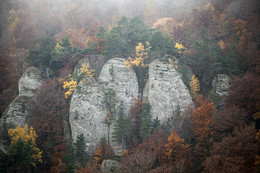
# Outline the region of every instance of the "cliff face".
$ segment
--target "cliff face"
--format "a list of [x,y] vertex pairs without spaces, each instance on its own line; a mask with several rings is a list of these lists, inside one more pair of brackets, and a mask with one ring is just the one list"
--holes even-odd
[[167,121],[170,116],[172,116],[173,112],[177,107],[179,105],[182,111],[187,106],[192,103],[192,99],[190,95],[189,91],[186,86],[183,82],[181,78],[181,74],[178,72],[169,64],[158,61],[155,61],[151,63],[149,70],[149,79],[145,87],[143,95],[145,100],[149,101],[151,108],[151,114],[153,118],[159,117],[157,118],[163,123]]
[[12,101],[3,114],[3,115],[0,120],[0,148],[4,151],[6,151],[6,146],[8,138],[8,129],[13,128],[15,128],[17,125],[24,126],[28,119],[28,110],[27,108],[29,100],[34,97],[37,88],[43,83],[43,79],[41,75],[41,73],[38,69],[34,67],[29,67],[25,72],[20,79],[19,82],[18,86],[19,90],[19,95]]
[[75,141],[78,135],[83,134],[86,140],[86,144],[88,147],[88,151],[93,151],[98,143],[103,136],[107,138],[108,134],[108,127],[105,123],[105,119],[106,111],[102,103],[104,95],[102,91],[94,79],[87,78],[80,82],[78,89],[74,93],[71,100],[69,119],[70,119],[71,131],[73,140]]
[[[116,95],[117,105],[121,105],[121,102],[124,109],[125,115],[127,115],[133,100],[133,98],[138,98],[138,83],[136,75],[133,69],[132,68],[128,69],[127,69],[125,65],[124,66],[125,59],[119,58],[115,58],[110,60],[103,66],[98,79],[101,85],[104,90],[111,89],[115,91]],[[116,105],[116,113],[118,113],[118,108]]]
[[212,81],[212,89],[209,94],[210,98],[214,103],[217,108],[219,109],[223,109],[224,105],[229,94],[229,88],[231,80],[232,79],[228,76],[224,74],[218,74]]
[[[99,142],[102,137],[109,139],[112,146],[114,147],[116,154],[120,154],[122,150],[122,144],[117,143],[112,140],[112,136],[115,123],[118,117],[119,107],[123,107],[125,116],[127,116],[134,98],[138,98],[138,82],[136,74],[132,68],[127,69],[124,64],[125,60],[121,58],[114,58],[106,62],[100,71],[98,79],[90,78],[84,78],[80,83],[73,95],[71,101],[69,115],[69,120],[73,140],[75,141],[78,135],[83,134],[85,137],[87,148],[89,152],[94,151],[95,147]],[[149,78],[144,90],[143,99],[151,104],[151,113],[153,118],[158,117],[162,123],[166,122],[178,105],[183,109],[192,102],[191,97],[187,88],[184,84],[179,73],[169,64],[158,61],[154,61],[150,66],[149,73]],[[0,145],[1,149],[5,150],[8,134],[7,132],[9,128],[14,128],[18,125],[24,126],[28,118],[28,112],[27,105],[30,99],[34,97],[36,90],[43,82],[40,71],[32,66],[24,73],[19,82],[19,95],[9,106],[1,118],[0,123],[1,133],[0,140]],[[80,70],[82,63],[88,63],[88,59],[85,58],[80,61],[75,70],[79,76]],[[113,92],[114,105],[109,105],[107,98],[112,90]],[[108,111],[111,111],[110,124],[107,124],[106,117]]]
[[[89,151],[93,151],[95,145],[97,145],[101,138],[104,137],[109,138],[112,145],[116,148],[118,148],[117,152],[119,153],[121,149],[116,143],[112,141],[112,137],[114,121],[117,117],[117,114],[119,110],[119,103],[123,105],[126,115],[129,110],[133,98],[137,98],[138,94],[138,86],[137,79],[136,75],[132,69],[127,69],[124,65],[124,59],[119,58],[115,58],[108,61],[103,67],[100,73],[98,80],[88,78],[83,80],[79,85],[78,89],[74,93],[72,97],[70,108],[70,121],[73,140],[76,140],[77,135],[83,134],[85,136],[86,142]],[[107,95],[109,91],[113,91],[115,94],[114,96],[115,104],[113,112],[111,112],[113,115],[110,126],[106,124],[105,120],[108,109],[108,105],[105,101],[105,97],[111,97]]]
[[[122,147],[123,146],[111,140],[115,121],[118,117],[119,105],[123,106],[125,115],[127,116],[134,98],[138,98],[138,83],[136,75],[132,68],[127,69],[124,64],[125,60],[121,58],[115,58],[106,62],[101,71],[97,80],[88,78],[81,81],[78,88],[73,94],[70,107],[70,121],[73,140],[75,141],[78,135],[82,133],[85,137],[88,148],[88,151],[93,151],[95,146],[96,146],[102,137],[109,138],[112,146],[114,147],[116,154],[120,154]],[[153,118],[159,117],[161,123],[165,123],[179,104],[181,109],[182,110],[193,101],[187,88],[184,84],[179,73],[170,65],[159,61],[156,61],[151,64],[149,72],[149,79],[144,92],[144,100],[148,100],[152,107],[151,112]],[[113,91],[115,94],[115,105],[112,111],[113,116],[111,119],[109,127],[105,121],[109,105],[104,101],[109,91]]]

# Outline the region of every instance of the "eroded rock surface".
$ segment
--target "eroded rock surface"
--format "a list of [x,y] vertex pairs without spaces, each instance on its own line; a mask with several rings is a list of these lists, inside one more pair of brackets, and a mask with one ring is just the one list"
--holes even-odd
[[224,74],[218,74],[212,81],[212,87],[213,87],[209,94],[210,98],[214,103],[217,109],[223,109],[227,96],[228,98],[229,93],[229,89],[231,78],[228,76]]
[[121,163],[117,161],[113,160],[103,160],[102,165],[102,171],[103,173],[107,173],[120,172],[120,171],[122,167]]
[[[80,82],[78,89],[74,93],[72,97],[70,108],[70,120],[72,135],[75,142],[77,135],[83,134],[85,136],[87,147],[88,145],[88,151],[93,151],[95,146],[96,146],[102,137],[106,137],[107,141],[109,139],[111,144],[114,148],[116,155],[120,154],[122,150],[122,147],[112,140],[113,127],[119,111],[119,105],[122,104],[124,108],[126,117],[129,111],[133,98],[138,98],[138,84],[136,75],[133,69],[127,69],[124,64],[125,60],[121,58],[114,58],[105,63],[100,73],[97,81],[92,78],[87,78]],[[116,92],[115,93],[116,104],[115,109],[113,113],[113,120],[111,120],[110,128],[107,127],[109,126],[105,123],[105,119],[108,109],[104,99],[106,92],[110,89]],[[87,60],[83,59],[75,69],[75,70],[79,69],[81,63],[87,63]]]
[[169,64],[157,60],[152,62],[149,69],[149,78],[146,84],[143,94],[144,100],[150,101],[151,109],[151,114],[153,118],[159,117],[157,118],[163,123],[167,121],[173,113],[179,104],[181,110],[184,111],[185,107],[192,103],[192,99],[190,95],[189,91],[186,86],[183,82],[181,78],[181,74],[178,72]]
[[36,89],[43,83],[43,79],[42,78],[41,73],[38,69],[34,67],[29,67],[22,76],[19,81],[19,95],[25,95],[23,96],[33,97],[35,94]]
[[8,144],[8,129],[12,128],[16,128],[17,125],[24,126],[28,119],[28,103],[31,98],[33,98],[36,93],[36,89],[41,86],[43,82],[43,78],[42,78],[40,70],[34,67],[29,67],[22,76],[19,81],[19,94],[10,104],[6,109],[3,114],[0,120],[0,149],[4,150],[5,152]]
[[[118,105],[121,103],[124,108],[125,114],[126,115],[127,115],[134,98],[138,98],[138,83],[136,75],[133,69],[132,68],[128,69],[127,69],[125,65],[124,66],[125,59],[119,58],[115,58],[110,60],[103,66],[98,79],[104,90],[109,89],[113,89],[116,93],[116,97]],[[118,114],[118,108],[117,110],[116,108],[117,112]]]
[[213,79],[212,84],[212,86],[214,90],[218,95],[223,96],[228,96],[229,94],[229,87],[231,79],[230,77],[224,74],[219,74]]
[[104,94],[97,83],[94,78],[86,78],[79,83],[79,87],[74,93],[71,100],[70,109],[70,121],[72,136],[73,140],[75,141],[78,135],[83,134],[85,138],[87,149],[90,152],[94,151],[95,147],[99,142],[102,137],[108,137],[108,127],[106,123],[105,125],[105,120],[106,110],[102,103]]

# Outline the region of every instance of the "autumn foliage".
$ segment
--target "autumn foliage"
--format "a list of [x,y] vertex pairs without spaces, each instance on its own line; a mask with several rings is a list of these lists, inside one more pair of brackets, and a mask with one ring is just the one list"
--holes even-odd
[[232,82],[230,86],[230,94],[227,100],[227,106],[231,105],[235,105],[243,109],[247,110],[250,116],[256,112],[260,112],[260,101],[259,97],[260,93],[260,77],[254,74],[250,73],[246,73],[245,75],[240,78],[236,77]]
[[100,168],[103,160],[105,159],[109,159],[113,158],[114,154],[114,152],[113,147],[109,144],[107,143],[105,139],[101,139],[99,146],[97,147],[94,153],[93,158],[93,163],[99,168]]
[[[63,135],[65,130],[64,127],[64,118],[65,120],[68,113],[68,106],[63,96],[64,93],[59,83],[55,80],[47,80],[39,89],[38,93],[36,96],[35,100],[31,102],[29,110],[30,110],[30,122],[35,128],[37,135],[39,136],[36,141],[38,145],[43,151],[43,156],[45,163],[43,164],[47,164],[55,166],[51,164],[52,158],[54,154],[59,155],[57,152],[64,152],[65,148],[64,136]],[[52,144],[54,147],[49,148]],[[55,161],[56,164],[60,163]]]
[[196,143],[195,146],[195,151],[199,158],[199,159],[205,159],[208,155],[209,150],[211,143],[212,145],[212,138],[211,140],[212,134],[212,117],[215,110],[214,104],[210,102],[208,101],[210,100],[206,100],[202,102],[200,106],[196,108],[193,112],[192,121],[192,130],[194,139]]
[[224,138],[221,142],[215,143],[213,147],[210,152],[210,156],[203,163],[204,168],[205,166],[205,171],[216,172],[253,172],[254,168],[254,162],[256,155],[257,148],[256,139],[256,131],[253,124],[252,126],[248,126],[240,128],[236,128],[233,133]]
[[[140,98],[134,100],[127,115],[122,116],[120,137],[125,145],[123,155],[116,158],[121,161],[124,172],[259,172],[260,166],[259,132],[254,128],[259,128],[260,116],[260,62],[259,11],[260,1],[254,0],[233,0],[189,1],[187,6],[187,1],[153,0],[135,1],[127,0],[118,2],[97,0],[79,1],[71,0],[63,1],[44,0],[46,1],[4,0],[0,6],[0,117],[4,120],[3,114],[10,103],[18,94],[18,82],[25,69],[32,65],[39,67],[45,77],[45,82],[36,92],[28,107],[29,113],[28,122],[32,128],[18,126],[14,129],[9,130],[11,142],[8,154],[11,158],[11,163],[6,154],[0,154],[0,172],[69,172],[70,163],[76,165],[70,161],[64,162],[66,137],[70,135],[69,118],[69,99],[76,90],[80,81],[85,77],[98,77],[100,71],[107,60],[116,57],[125,58],[125,68],[134,68],[138,81]],[[151,127],[151,115],[143,117],[145,105],[142,96],[144,86],[149,76],[148,68],[150,63],[155,60],[159,60],[172,66],[180,73],[186,85],[190,85],[190,93],[193,98],[194,104],[184,111],[185,116],[178,123],[178,129],[181,133],[159,132],[154,129],[163,129],[163,125],[158,122],[156,128]],[[232,78],[229,92],[223,108],[215,110],[214,104],[202,97],[211,97],[212,79],[218,74],[229,74]],[[112,147],[105,141],[101,141],[94,153],[92,162],[79,166],[76,172],[99,172],[101,163],[105,159],[115,159]],[[113,123],[112,119],[117,121],[117,101],[109,106],[105,119],[107,124]],[[72,75],[77,62],[84,57],[88,61],[80,67],[80,77]],[[47,68],[54,72],[51,76],[44,74]],[[17,158],[22,159],[16,163]]]

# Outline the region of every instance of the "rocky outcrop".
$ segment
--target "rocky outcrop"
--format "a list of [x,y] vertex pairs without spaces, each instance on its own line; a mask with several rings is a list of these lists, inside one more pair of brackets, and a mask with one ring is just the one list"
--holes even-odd
[[[119,58],[115,58],[110,60],[103,66],[98,79],[104,90],[109,89],[113,89],[116,93],[116,98],[118,105],[122,103],[125,113],[125,115],[127,115],[133,100],[133,98],[138,98],[138,83],[136,75],[133,69],[132,68],[128,69],[127,69],[125,65],[124,66],[125,59]],[[118,110],[117,107],[116,110]]]
[[229,94],[229,87],[231,79],[230,77],[224,74],[219,74],[213,79],[212,83],[213,91],[214,89],[215,93],[221,96],[228,96]]
[[[114,148],[116,154],[120,154],[122,150],[122,146],[120,146],[112,140],[112,136],[114,123],[116,118],[119,111],[118,104],[123,104],[126,116],[131,106],[132,99],[138,97],[138,84],[136,75],[133,69],[127,69],[124,64],[125,60],[120,58],[114,58],[105,63],[100,73],[99,77],[97,81],[92,78],[87,78],[80,82],[78,89],[74,93],[72,97],[70,108],[70,121],[72,134],[72,138],[76,140],[77,135],[83,134],[85,136],[87,147],[88,145],[88,151],[93,151],[95,146],[96,146],[102,137],[106,137],[106,139],[110,139],[111,144]],[[106,93],[109,89],[115,91],[115,95],[116,103],[113,120],[111,122],[109,129],[108,126],[105,122],[105,118],[107,113],[107,106],[104,102],[104,98],[106,97]],[[86,60],[81,60],[75,71],[80,68],[80,63],[82,64]]]
[[212,89],[209,94],[210,98],[214,103],[217,109],[222,109],[229,94],[229,87],[231,79],[230,77],[224,74],[218,74],[212,81]]
[[0,120],[0,148],[4,151],[6,151],[6,145],[8,141],[8,129],[13,128],[15,128],[17,125],[24,126],[28,119],[28,110],[27,108],[29,100],[35,95],[36,91],[36,90],[43,82],[43,80],[41,76],[41,73],[37,68],[33,67],[29,67],[22,76],[19,81],[19,94],[10,104],[4,112],[3,115]]
[[125,116],[127,116],[132,103],[134,98],[138,98],[138,82],[136,74],[132,68],[128,69],[127,69],[125,65],[124,66],[125,59],[119,58],[113,58],[115,59],[110,59],[103,67],[100,73],[98,80],[100,82],[100,86],[103,90],[104,91],[106,97],[106,92],[107,92],[112,89],[115,93],[115,97],[116,101],[114,116],[110,126],[110,143],[114,148],[115,154],[117,155],[121,155],[122,149],[122,145],[117,143],[118,142],[113,141],[111,137],[113,136],[115,121],[118,117],[117,116],[119,113],[119,104],[123,108]]
[[108,137],[108,127],[106,123],[105,125],[105,120],[106,110],[102,103],[104,95],[102,91],[96,81],[92,78],[85,78],[79,84],[78,89],[74,93],[71,100],[70,111],[70,118],[69,116],[70,121],[72,137],[75,142],[78,135],[83,134],[85,138],[85,141],[87,146],[87,150],[90,152],[94,151],[95,147],[98,143],[102,137]]
[[111,173],[120,172],[122,166],[120,162],[113,160],[103,160],[102,165],[102,172],[105,173]]
[[183,82],[181,78],[181,74],[178,72],[169,64],[157,60],[152,62],[149,69],[149,79],[146,84],[143,94],[143,99],[149,101],[151,108],[151,113],[153,118],[159,117],[157,118],[162,122],[160,123],[165,123],[169,119],[173,112],[177,107],[179,105],[182,111],[186,108],[185,107],[192,103],[192,99],[190,95],[189,91],[186,86]]
[[33,97],[35,94],[37,88],[42,84],[43,80],[41,74],[41,73],[38,69],[34,67],[31,67],[27,69],[20,79],[19,82],[18,87],[19,85],[19,95],[27,96],[29,97]]
[[99,55],[95,54],[93,55],[87,55],[83,57],[75,67],[74,74],[73,72],[73,77],[74,77],[78,78],[82,72],[80,71],[80,67],[81,68],[83,64],[87,64],[89,63],[91,67],[95,70],[95,75],[98,76],[99,76],[99,74],[103,66],[108,58],[106,56],[102,55]]

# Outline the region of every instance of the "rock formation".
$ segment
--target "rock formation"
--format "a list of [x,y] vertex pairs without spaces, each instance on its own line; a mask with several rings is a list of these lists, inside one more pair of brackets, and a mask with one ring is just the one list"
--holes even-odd
[[121,163],[117,161],[113,160],[103,160],[101,169],[103,173],[107,173],[120,172],[122,167]]
[[149,73],[149,79],[146,84],[143,95],[144,99],[150,102],[151,108],[151,114],[153,118],[159,117],[157,118],[162,122],[160,123],[165,123],[170,117],[179,104],[181,110],[184,111],[185,107],[192,103],[192,99],[190,95],[189,91],[186,86],[183,82],[181,78],[181,74],[178,72],[169,64],[156,60],[150,64]]
[[124,107],[125,112],[126,116],[128,112],[131,105],[132,99],[138,97],[138,84],[136,75],[133,69],[127,69],[124,65],[125,60],[120,58],[115,58],[108,61],[103,67],[98,78],[98,82],[93,79],[88,78],[83,80],[79,85],[78,89],[74,93],[72,97],[70,108],[70,121],[72,134],[72,138],[76,140],[77,135],[83,134],[85,136],[86,142],[88,146],[88,151],[93,151],[95,146],[99,142],[102,137],[110,138],[111,143],[115,149],[115,153],[118,154],[121,152],[121,148],[115,143],[111,140],[112,136],[114,122],[113,120],[111,124],[109,129],[108,126],[105,122],[105,118],[107,113],[107,108],[104,102],[105,93],[107,92],[107,89],[112,89],[116,92],[115,99],[117,100],[113,119],[115,120],[118,110],[118,105],[122,103]]
[[94,78],[86,78],[79,83],[79,87],[74,93],[71,100],[70,111],[70,121],[72,137],[75,142],[78,135],[83,134],[86,141],[87,149],[89,152],[94,151],[95,147],[99,142],[102,137],[108,137],[108,127],[106,123],[105,125],[105,120],[106,110],[102,103],[104,94],[97,83]]
[[115,98],[117,102],[116,106],[115,107],[114,117],[112,119],[110,127],[110,142],[113,147],[114,147],[115,153],[117,155],[121,155],[122,149],[122,145],[117,143],[118,142],[113,141],[111,137],[113,136],[115,121],[118,117],[117,116],[119,112],[119,105],[123,107],[124,112],[125,116],[127,116],[132,103],[134,98],[138,98],[138,82],[136,74],[132,68],[128,69],[127,69],[125,65],[124,66],[125,59],[119,58],[113,58],[115,59],[110,59],[103,67],[100,73],[98,80],[100,83],[101,88],[103,89],[104,93],[112,89],[116,93]]
[[209,95],[211,99],[214,103],[217,109],[222,109],[225,103],[226,99],[229,94],[229,87],[231,79],[230,77],[224,74],[218,74],[212,81],[212,89],[209,94]]
[[125,59],[119,58],[115,58],[110,60],[103,66],[98,79],[104,90],[111,88],[116,92],[116,97],[118,104],[122,103],[124,108],[125,114],[126,115],[127,115],[131,105],[133,98],[138,98],[138,83],[136,75],[133,69],[132,68],[128,69],[127,69],[125,65],[124,66]]
[[33,67],[29,67],[22,76],[19,81],[18,88],[19,86],[19,94],[10,104],[4,112],[0,120],[0,148],[4,151],[6,151],[6,145],[8,138],[8,129],[13,128],[14,128],[18,125],[23,126],[27,123],[28,115],[28,111],[27,106],[30,99],[35,96],[36,90],[43,82],[43,80],[41,76],[41,73],[37,68]]
[[213,79],[212,84],[213,89],[215,92],[216,93],[221,96],[228,96],[229,94],[229,87],[231,79],[230,77],[224,74],[219,74]]

